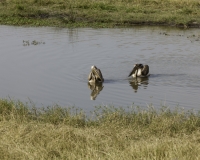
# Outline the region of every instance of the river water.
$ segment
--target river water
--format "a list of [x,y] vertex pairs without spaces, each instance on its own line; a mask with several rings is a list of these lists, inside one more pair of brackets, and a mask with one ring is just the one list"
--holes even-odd
[[[194,109],[198,110],[200,107],[200,29],[191,29],[183,30],[174,28],[148,27],[119,28],[109,29],[76,28],[76,29],[41,27],[36,28],[28,27],[0,26],[0,76],[0,98],[5,98],[18,99],[24,102],[33,101],[37,107],[57,104],[63,106],[73,106],[87,110],[92,110],[94,106],[111,105],[118,107],[136,106],[145,107],[152,105],[156,108],[164,105],[173,108],[177,106],[187,109]],[[136,63],[149,64],[151,76],[147,79],[132,79],[127,77]],[[104,77],[105,81],[102,86],[88,86],[87,79],[92,64],[100,68]]]

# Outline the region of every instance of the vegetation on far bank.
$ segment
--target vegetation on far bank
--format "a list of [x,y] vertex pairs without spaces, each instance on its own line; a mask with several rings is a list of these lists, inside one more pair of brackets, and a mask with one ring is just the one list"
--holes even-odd
[[89,119],[82,111],[75,108],[63,108],[59,106],[48,107],[45,109],[36,109],[34,105],[23,103],[19,101],[4,99],[0,99],[0,159],[88,159],[114,159],[118,160],[125,159],[182,159],[189,160],[200,159],[200,112],[186,111],[181,109],[171,110],[165,107],[156,110],[151,107],[145,110],[135,107],[130,107],[125,110],[121,108],[107,107],[98,107],[91,114]]
[[111,27],[120,26],[143,25],[163,25],[185,27],[200,27],[200,1],[196,0],[74,0],[7,0],[0,0],[0,24],[11,25],[45,26],[74,27]]

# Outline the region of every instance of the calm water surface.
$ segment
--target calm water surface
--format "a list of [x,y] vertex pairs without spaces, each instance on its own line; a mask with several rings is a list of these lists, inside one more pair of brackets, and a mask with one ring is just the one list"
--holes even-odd
[[[30,98],[38,107],[56,104],[63,106],[75,106],[87,110],[92,110],[94,106],[105,105],[123,106],[124,107],[134,105],[145,107],[152,104],[155,107],[159,107],[163,104],[172,108],[177,106],[189,109],[200,109],[200,29],[194,29],[185,30],[153,27],[138,27],[122,29],[93,29],[89,28],[69,29],[43,27],[41,28],[33,28],[6,26],[0,26],[0,56],[0,72],[1,76],[0,81],[0,98],[12,98],[27,102]],[[151,76],[147,79],[128,79],[128,75],[135,63],[144,63],[150,65],[150,72]],[[88,86],[87,79],[91,65],[96,65],[101,70],[105,80],[103,86]],[[31,44],[34,40],[41,43],[36,45]]]

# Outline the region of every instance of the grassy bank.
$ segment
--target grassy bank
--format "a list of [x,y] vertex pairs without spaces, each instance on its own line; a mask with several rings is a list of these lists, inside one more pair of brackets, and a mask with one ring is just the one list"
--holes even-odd
[[155,109],[141,110],[138,108],[127,108],[129,112],[123,110],[110,107],[97,107],[94,113],[96,118],[87,118],[82,112],[72,108],[65,109],[58,106],[50,107],[42,110],[36,109],[28,104],[17,101],[1,99],[0,104],[0,159],[88,159],[162,159],[179,159],[192,160],[200,158],[200,113],[195,113],[191,111],[177,110],[171,111],[166,108],[162,108],[156,111]]
[[45,26],[74,27],[111,27],[120,26],[143,25],[166,25],[184,27],[200,27],[200,2],[197,0],[75,0],[77,1],[71,0],[0,0],[0,24],[13,25]]

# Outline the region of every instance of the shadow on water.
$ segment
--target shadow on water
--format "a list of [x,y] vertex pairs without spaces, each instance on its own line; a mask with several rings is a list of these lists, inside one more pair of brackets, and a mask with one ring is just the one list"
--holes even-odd
[[[96,100],[97,97],[103,89],[104,88],[103,83],[89,83],[88,81],[87,85],[88,83],[88,87],[91,91],[90,98],[92,100]],[[107,79],[103,81],[105,82],[104,83],[114,84],[117,83],[123,82],[128,79]]]
[[149,82],[149,78],[147,77],[136,77],[138,78],[134,78],[130,80],[129,81],[130,86],[132,87],[135,93],[136,93],[140,86],[141,86],[145,87],[143,88],[146,89],[149,83],[148,80]]
[[185,76],[187,74],[151,74],[150,76],[151,78],[164,77],[162,78],[167,77],[171,77],[174,76],[172,77],[179,76]]
[[[123,82],[128,81],[130,86],[131,86],[135,93],[137,93],[139,89],[144,88],[142,89],[147,89],[147,88],[149,84],[149,78],[156,78],[163,77],[161,78],[170,77],[177,77],[184,76],[187,74],[152,74],[148,77],[142,77],[132,78],[116,79],[106,79],[105,78],[104,83],[112,84],[121,83],[125,83]],[[88,83],[88,87],[91,91],[91,95],[90,95],[91,100],[96,100],[97,97],[103,89],[104,87],[102,83],[98,83],[92,84]]]
[[91,91],[91,92],[90,96],[91,100],[95,100],[98,95],[98,93],[99,95],[102,90],[103,90],[103,86],[104,87],[102,83],[94,83],[92,84],[88,83],[88,87]]
[[123,81],[127,79],[125,79],[104,79],[104,83],[114,83],[125,82]]

